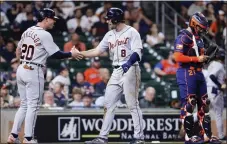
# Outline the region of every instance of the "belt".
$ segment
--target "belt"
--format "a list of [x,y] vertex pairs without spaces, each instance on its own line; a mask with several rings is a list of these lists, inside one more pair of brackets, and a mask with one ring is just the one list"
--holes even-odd
[[33,63],[34,62],[29,62],[21,61],[20,64],[26,63],[24,64],[30,64],[35,65],[41,67],[45,67],[41,64]]
[[[117,69],[122,66],[119,65],[112,66],[114,67],[112,68]],[[133,64],[135,65],[131,65],[134,66],[138,66],[138,64]]]
[[117,65],[112,67],[115,69],[117,69],[122,66]]

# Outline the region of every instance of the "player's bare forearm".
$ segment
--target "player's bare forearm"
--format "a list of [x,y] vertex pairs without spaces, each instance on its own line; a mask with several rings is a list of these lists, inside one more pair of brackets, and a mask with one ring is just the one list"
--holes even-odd
[[99,56],[101,53],[101,52],[98,48],[94,48],[96,49],[92,49],[87,51],[82,51],[81,53],[83,56],[88,58],[93,57]]

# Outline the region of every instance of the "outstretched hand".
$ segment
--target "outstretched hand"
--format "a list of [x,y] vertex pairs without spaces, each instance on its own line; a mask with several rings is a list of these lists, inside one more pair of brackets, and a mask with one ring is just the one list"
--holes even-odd
[[72,53],[72,58],[73,58],[79,61],[79,60],[83,58],[83,56],[78,49],[75,48],[75,45],[71,50],[70,52]]

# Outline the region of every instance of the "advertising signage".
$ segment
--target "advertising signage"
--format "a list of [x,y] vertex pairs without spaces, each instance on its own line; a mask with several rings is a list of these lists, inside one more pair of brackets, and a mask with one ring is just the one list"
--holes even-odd
[[[103,115],[92,114],[86,115],[80,114],[82,115],[39,115],[37,119],[36,127],[35,132],[35,136],[38,140],[38,142],[82,142],[90,140],[98,136],[100,130],[102,125],[102,121]],[[181,124],[179,119],[179,115],[151,115],[145,114],[143,117],[144,133],[146,141],[175,141],[178,139],[178,135],[181,127]],[[114,119],[111,127],[111,131],[109,137],[109,142],[129,142],[133,137],[133,122],[130,114],[122,114],[120,115],[116,115]]]

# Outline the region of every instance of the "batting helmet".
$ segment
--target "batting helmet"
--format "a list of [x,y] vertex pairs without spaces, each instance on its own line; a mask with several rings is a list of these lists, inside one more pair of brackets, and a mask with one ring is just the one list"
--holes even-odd
[[105,19],[108,20],[112,20],[110,21],[114,24],[120,23],[118,22],[123,22],[124,20],[124,13],[120,8],[112,7],[114,8],[110,8],[107,13]]
[[[199,34],[197,35],[206,34],[208,31],[208,22],[204,15],[202,13],[198,12],[194,14],[193,14],[190,19],[189,22],[189,28],[190,26],[194,34]],[[203,31],[197,31],[197,27],[201,27],[199,28]]]
[[55,13],[54,10],[53,10],[49,8],[45,8],[42,10],[40,10],[36,17],[37,17],[37,21],[40,22],[44,20],[46,18],[51,18],[56,20],[59,19],[56,15],[55,17]]

